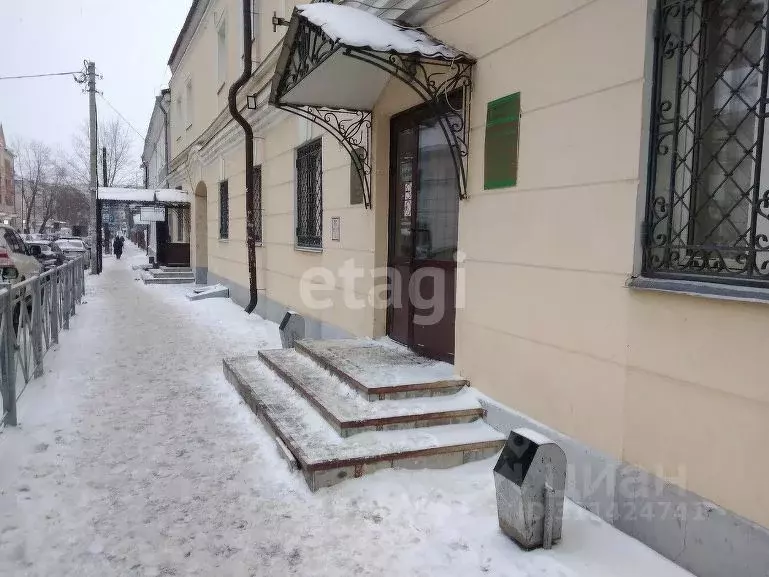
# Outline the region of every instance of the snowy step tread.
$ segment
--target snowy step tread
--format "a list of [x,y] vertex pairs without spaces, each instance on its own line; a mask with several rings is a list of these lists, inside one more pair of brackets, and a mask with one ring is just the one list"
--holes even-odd
[[344,439],[317,413],[309,402],[286,384],[263,364],[253,362],[253,357],[238,357],[223,360],[225,374],[254,412],[267,422],[301,463],[303,469],[316,469],[360,465],[380,461],[390,461],[391,467],[393,460],[431,456],[444,453],[461,454],[471,452],[481,453],[500,450],[506,438],[481,420],[470,423],[391,431],[366,432]]
[[342,339],[338,340],[302,340],[295,343],[298,351],[311,357],[320,364],[366,395],[384,397],[410,393],[443,394],[452,394],[469,384],[467,380],[455,374],[453,365],[423,357],[389,339]]
[[[403,428],[411,426],[428,426],[471,421],[483,416],[483,410],[473,393],[467,388],[454,395],[393,400],[368,401],[339,378],[321,367],[310,358],[293,349],[261,350],[259,355],[264,362],[313,404],[334,427],[339,433],[356,432],[379,428]],[[259,359],[253,358],[251,362],[258,363]]]

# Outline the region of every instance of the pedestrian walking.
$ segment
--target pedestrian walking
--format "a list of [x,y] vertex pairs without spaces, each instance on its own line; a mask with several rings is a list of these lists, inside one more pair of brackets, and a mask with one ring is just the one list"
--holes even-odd
[[120,259],[123,251],[123,247],[124,241],[122,236],[116,234],[113,244],[113,250],[115,255],[117,259]]

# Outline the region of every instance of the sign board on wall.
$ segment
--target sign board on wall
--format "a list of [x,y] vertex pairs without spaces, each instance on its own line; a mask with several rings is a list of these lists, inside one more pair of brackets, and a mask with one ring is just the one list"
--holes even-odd
[[331,217],[331,241],[340,241],[340,217]]
[[141,221],[145,223],[153,222],[166,221],[166,209],[163,207],[140,207],[140,217]]

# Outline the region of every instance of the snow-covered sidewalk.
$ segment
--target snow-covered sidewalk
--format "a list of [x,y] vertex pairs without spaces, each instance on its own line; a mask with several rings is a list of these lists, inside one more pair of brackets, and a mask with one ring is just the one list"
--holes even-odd
[[241,576],[264,575],[510,576],[676,576],[689,574],[568,502],[562,543],[552,550],[524,553],[498,531],[490,460],[446,471],[385,471],[312,494],[299,474],[290,473],[266,433],[222,376],[221,357],[280,345],[276,326],[244,312],[227,299],[190,302],[183,297],[189,286],[144,286],[130,266],[139,253],[130,245],[122,261],[106,257],[103,275],[87,278],[86,302],[61,337],[59,349],[45,358],[46,376],[31,383],[19,404],[20,427],[0,432],[0,575],[64,576],[161,575]]

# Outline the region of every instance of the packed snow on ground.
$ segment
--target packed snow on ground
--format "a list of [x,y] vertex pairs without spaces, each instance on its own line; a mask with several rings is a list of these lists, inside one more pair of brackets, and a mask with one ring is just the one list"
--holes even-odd
[[678,576],[687,574],[655,553],[567,502],[563,542],[550,551],[523,552],[498,530],[492,473],[493,459],[446,471],[385,471],[311,494],[300,474],[290,473],[270,438],[222,376],[221,357],[279,345],[277,326],[246,314],[227,299],[188,302],[184,286],[144,286],[130,267],[142,258],[130,244],[124,260],[105,257],[105,271],[99,278],[87,277],[87,296],[56,350],[45,358],[45,376],[30,384],[20,403],[21,427],[0,432],[0,574],[18,576],[143,576],[158,575],[243,576],[264,575],[511,576]]

